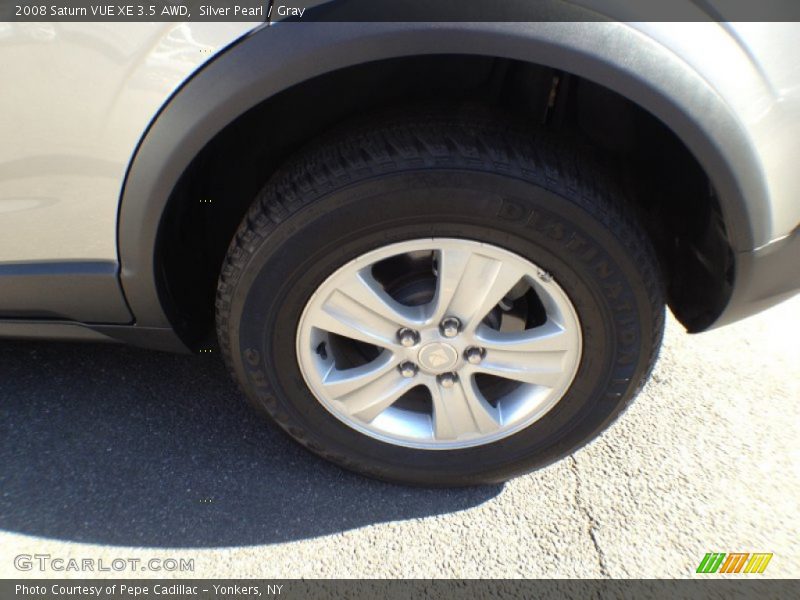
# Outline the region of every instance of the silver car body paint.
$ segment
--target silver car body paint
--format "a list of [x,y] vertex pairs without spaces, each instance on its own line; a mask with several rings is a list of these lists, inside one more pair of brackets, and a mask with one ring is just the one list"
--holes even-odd
[[119,199],[127,167],[142,135],[165,101],[188,77],[215,54],[258,24],[248,23],[0,23],[0,231],[0,263],[72,260],[117,260],[116,224]]
[[[146,128],[173,92],[208,59],[254,27],[254,23],[0,23],[0,220],[0,264],[43,261],[86,260],[118,261],[117,224],[119,201],[126,171]],[[682,77],[669,70],[675,81],[660,81],[660,89],[673,89],[690,114],[699,113],[690,83],[701,77],[723,101],[709,106],[701,125],[707,132],[732,127],[729,115],[719,119],[719,106],[729,107],[748,155],[756,157],[756,170],[768,192],[769,206],[762,207],[766,220],[751,246],[762,247],[789,234],[800,222],[800,181],[795,164],[800,141],[800,62],[795,47],[800,35],[800,23],[611,23],[553,23],[552,33],[568,37],[579,50],[613,58],[615,67],[653,80],[661,76],[660,63],[651,50],[654,44],[687,67]],[[634,36],[622,34],[624,29],[637,32]],[[754,247],[736,247],[738,253]],[[724,149],[725,156],[736,149]]]
[[[800,173],[797,166],[797,158],[800,151],[800,53],[796,52],[800,35],[800,23],[731,23],[699,22],[695,23],[635,23],[631,25],[670,50],[710,84],[738,118],[760,162],[770,202],[768,218],[768,238],[760,242],[762,246],[786,236],[800,224]],[[712,124],[715,116],[710,113],[707,118]]]

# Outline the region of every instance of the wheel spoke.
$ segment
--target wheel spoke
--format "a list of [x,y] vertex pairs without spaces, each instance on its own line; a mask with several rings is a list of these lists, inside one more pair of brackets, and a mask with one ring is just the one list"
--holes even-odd
[[571,338],[565,330],[553,321],[549,321],[542,326],[527,331],[515,333],[503,333],[492,330],[487,327],[480,327],[476,336],[480,343],[486,350],[486,355],[479,365],[474,366],[476,371],[512,380],[554,388],[563,376],[564,360],[573,343]]
[[370,364],[350,370],[332,374],[329,382],[327,377],[324,385],[346,413],[362,421],[370,422],[418,383],[411,379],[403,378],[397,370],[393,359],[377,365]]
[[396,345],[396,334],[401,327],[414,325],[415,319],[419,320],[420,309],[401,305],[388,295],[367,271],[362,270],[355,273],[335,289],[322,304],[322,309],[314,315],[312,326],[352,339],[386,348],[390,348]]
[[326,374],[322,382],[326,390],[333,398],[338,399],[354,392],[373,382],[385,374],[390,372],[397,367],[399,359],[388,352],[383,352],[380,356],[368,363],[357,367],[343,370],[338,370],[333,367]]
[[497,430],[500,426],[500,419],[498,411],[487,402],[478,389],[472,378],[465,380],[459,380],[452,388],[446,388],[436,385],[429,386],[433,404],[433,431],[436,439],[453,440],[466,436],[491,433]]
[[473,331],[482,320],[524,276],[525,272],[519,266],[478,253],[458,250],[442,250],[437,253],[438,265],[437,293],[434,300],[433,321],[439,321],[446,315],[460,318],[464,331]]
[[548,320],[543,325],[524,331],[510,333],[497,331],[485,326],[479,327],[476,333],[476,339],[479,344],[488,350],[493,350],[509,352],[536,353],[565,352],[571,349],[574,343],[571,337],[562,326],[552,320]]
[[458,290],[466,268],[472,256],[472,252],[466,251],[448,249],[436,251],[438,273],[436,294],[434,300],[434,308],[432,318],[433,322],[439,322],[445,317],[455,294]]

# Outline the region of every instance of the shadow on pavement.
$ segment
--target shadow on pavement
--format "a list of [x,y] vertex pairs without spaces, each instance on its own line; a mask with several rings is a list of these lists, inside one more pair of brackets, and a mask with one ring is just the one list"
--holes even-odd
[[456,490],[424,490],[384,484],[343,471],[310,454],[267,423],[243,401],[217,355],[180,356],[111,345],[5,342],[0,343],[0,530],[79,542],[154,547],[214,547],[276,543],[330,534],[375,523],[447,513],[478,505],[497,495],[503,486]]

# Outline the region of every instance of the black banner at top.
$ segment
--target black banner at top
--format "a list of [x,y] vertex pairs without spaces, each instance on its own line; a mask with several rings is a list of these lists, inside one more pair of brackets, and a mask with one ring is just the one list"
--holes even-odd
[[139,22],[156,21],[179,22],[208,21],[279,22],[483,22],[656,21],[800,21],[800,0],[134,0],[0,0],[0,21],[13,22]]

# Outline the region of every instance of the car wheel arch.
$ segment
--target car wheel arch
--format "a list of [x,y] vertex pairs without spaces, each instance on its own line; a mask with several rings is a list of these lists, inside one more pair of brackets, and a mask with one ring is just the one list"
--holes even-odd
[[[722,100],[700,76],[662,46],[623,24],[553,24],[493,23],[419,24],[379,23],[367,27],[350,24],[303,23],[263,27],[233,45],[186,81],[156,116],[133,155],[121,194],[118,227],[121,284],[138,324],[150,327],[175,327],[180,330],[164,292],[157,257],[160,228],[174,189],[191,162],[219,132],[253,107],[305,81],[355,65],[415,55],[454,54],[505,58],[543,65],[580,76],[615,91],[664,122],[690,150],[707,173],[720,200],[733,251],[750,250],[763,235],[764,224],[758,219],[766,203],[766,188],[757,159],[739,122]],[[602,47],[596,25],[613,26],[619,42],[614,48]],[[635,62],[626,60],[620,49],[626,43],[637,44],[642,53]],[[560,28],[589,26],[587,37],[579,38]],[[654,59],[659,61],[659,82],[647,69]]]

